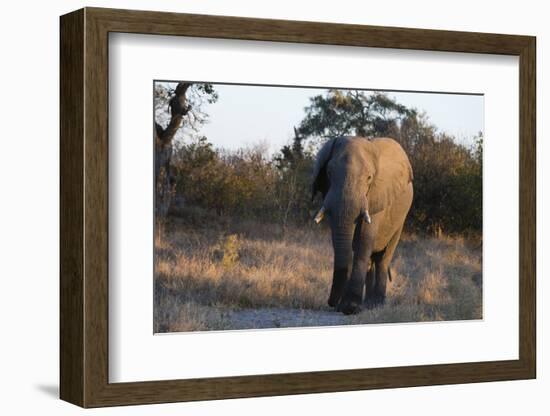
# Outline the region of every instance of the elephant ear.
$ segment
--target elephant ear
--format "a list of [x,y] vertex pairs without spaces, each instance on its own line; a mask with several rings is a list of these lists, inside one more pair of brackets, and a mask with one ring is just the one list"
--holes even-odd
[[401,146],[395,141],[391,139],[376,139],[372,143],[375,149],[372,153],[373,157],[373,164],[376,171],[370,188],[367,193],[368,208],[370,215],[375,214],[385,209],[391,205],[395,198],[401,194],[409,183],[413,181],[413,173],[409,160]]
[[312,181],[311,192],[312,190],[311,199],[313,200],[317,192],[321,192],[324,198],[328,192],[330,185],[329,179],[327,173],[327,165],[333,154],[338,138],[333,138],[326,142],[317,153],[312,176]]

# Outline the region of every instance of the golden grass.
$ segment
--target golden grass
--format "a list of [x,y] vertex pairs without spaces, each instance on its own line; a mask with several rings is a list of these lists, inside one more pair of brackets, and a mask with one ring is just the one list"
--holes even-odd
[[268,327],[281,326],[276,319],[271,323],[261,320],[241,321],[239,311],[257,310],[257,314],[264,310],[276,315],[278,310],[292,316],[294,311],[297,319],[286,320],[282,326],[318,326],[337,323],[345,324],[480,319],[482,314],[481,243],[459,237],[442,236],[435,238],[404,235],[398,247],[392,266],[393,281],[388,283],[387,301],[384,306],[349,317],[333,312],[338,318],[325,319],[330,308],[326,305],[332,277],[332,249],[328,229],[319,227],[298,229],[284,232],[278,225],[241,222],[216,228],[193,227],[184,223],[171,222],[165,229],[165,233],[155,246],[155,332],[165,332]]

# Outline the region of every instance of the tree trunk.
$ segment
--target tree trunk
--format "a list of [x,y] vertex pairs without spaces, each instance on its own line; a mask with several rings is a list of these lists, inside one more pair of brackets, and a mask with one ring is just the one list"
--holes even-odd
[[191,107],[187,104],[186,93],[191,84],[189,83],[179,83],[176,88],[174,95],[169,102],[169,107],[171,114],[171,120],[165,129],[155,121],[154,132],[155,154],[155,215],[158,222],[162,222],[168,213],[174,193],[174,180],[171,171],[171,161],[173,140],[177,132],[182,125],[183,117],[190,111]]
[[172,151],[171,141],[164,143],[156,133],[155,135],[155,214],[157,218],[165,218],[168,212],[174,191],[173,182],[170,167]]

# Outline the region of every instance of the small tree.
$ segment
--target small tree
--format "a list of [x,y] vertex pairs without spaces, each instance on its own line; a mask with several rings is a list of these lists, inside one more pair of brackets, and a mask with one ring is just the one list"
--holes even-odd
[[304,143],[307,137],[299,133],[299,129],[294,128],[294,137],[291,144],[283,146],[279,154],[274,157],[275,165],[278,171],[279,177],[276,188],[275,201],[278,213],[278,219],[282,222],[283,230],[286,230],[287,225],[293,220],[300,222],[308,221],[308,213],[312,206],[310,197],[311,193],[310,188],[311,173],[313,166],[313,155],[305,149]]

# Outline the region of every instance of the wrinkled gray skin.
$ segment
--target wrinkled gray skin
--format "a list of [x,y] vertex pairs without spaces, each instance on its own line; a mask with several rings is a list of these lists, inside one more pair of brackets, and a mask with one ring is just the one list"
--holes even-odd
[[331,226],[334,255],[333,281],[328,304],[345,314],[353,314],[360,311],[363,303],[363,292],[365,292],[365,305],[370,308],[384,303],[386,294],[386,282],[391,277],[390,264],[402,232],[403,225],[413,199],[412,169],[407,156],[402,148],[395,140],[387,138],[369,139],[358,137],[338,137],[327,142],[318,153],[313,173],[312,198],[319,191],[323,196],[323,207]]

